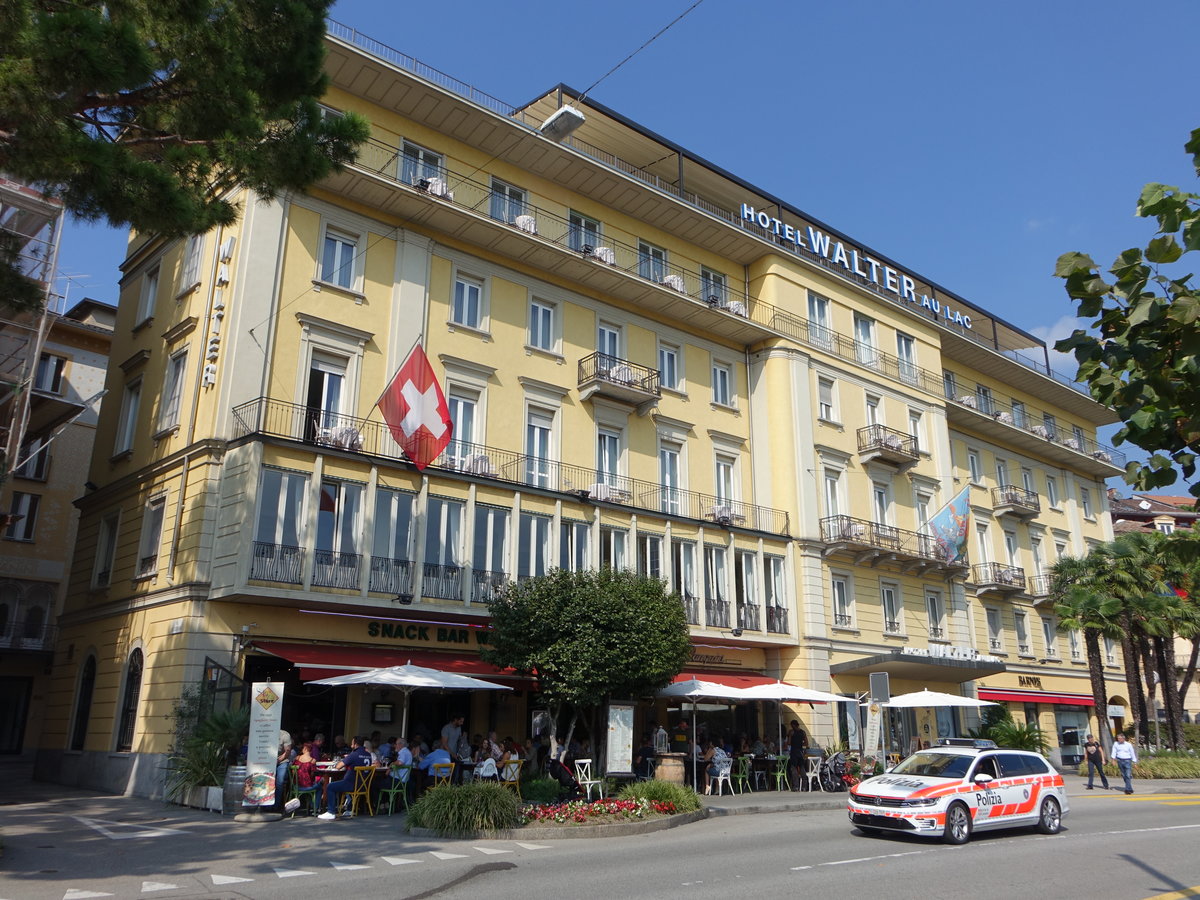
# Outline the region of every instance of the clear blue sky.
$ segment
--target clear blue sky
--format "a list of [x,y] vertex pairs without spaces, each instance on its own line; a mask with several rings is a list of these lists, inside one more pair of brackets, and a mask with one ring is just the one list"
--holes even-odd
[[[1073,308],[1051,272],[1060,252],[1083,249],[1106,266],[1123,249],[1147,242],[1151,226],[1132,214],[1142,183],[1156,181],[1198,188],[1183,144],[1200,119],[1195,100],[1193,40],[1200,31],[1200,6],[1193,0],[1135,4],[1098,0],[1086,4],[1017,0],[997,5],[945,0],[845,0],[827,4],[749,0],[703,0],[700,6],[592,91],[594,99],[769,191],[1018,326],[1049,339],[1069,333]],[[597,4],[517,0],[504,5],[466,0],[441,6],[360,0],[339,0],[332,18],[506,101],[521,104],[561,81],[583,90],[688,6],[693,0],[610,0]],[[69,226],[60,253],[60,270],[78,276],[69,295],[115,302],[124,235],[105,228]]]

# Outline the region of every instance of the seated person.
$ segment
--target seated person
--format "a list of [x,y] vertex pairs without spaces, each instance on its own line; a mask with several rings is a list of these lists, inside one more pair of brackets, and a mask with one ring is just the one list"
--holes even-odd
[[[337,771],[346,773],[338,781],[333,781],[326,787],[327,810],[317,818],[328,820],[336,818],[337,807],[343,794],[353,790],[355,785],[355,767],[373,766],[370,754],[363,747],[363,738],[356,736],[351,741],[350,749],[337,765]],[[344,815],[348,817],[352,814],[348,810]]]
[[633,769],[635,776],[646,779],[652,778],[654,773],[654,761],[656,756],[650,733],[644,733],[641,744],[634,752]]
[[450,753],[445,749],[439,746],[422,756],[416,767],[425,775],[427,784],[432,781],[433,775],[433,771],[431,767],[435,764],[453,764],[454,761]]

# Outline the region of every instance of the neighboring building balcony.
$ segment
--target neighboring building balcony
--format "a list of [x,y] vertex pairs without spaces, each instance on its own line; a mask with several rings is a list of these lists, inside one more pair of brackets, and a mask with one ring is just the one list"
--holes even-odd
[[919,455],[916,438],[881,424],[873,424],[857,430],[857,438],[859,458],[863,465],[876,460],[899,466],[906,466],[919,461]]
[[944,378],[943,395],[947,401],[947,417],[950,422],[960,424],[991,438],[1040,458],[1051,460],[1072,469],[1105,478],[1122,473],[1126,462],[1125,454],[1055,423],[1054,417],[1033,407],[1009,406],[995,399],[989,388],[965,380],[956,374],[947,372]]
[[853,557],[856,564],[876,566],[883,564],[894,564],[904,572],[926,573],[932,571],[941,571],[948,575],[961,574],[965,566],[957,563],[951,564],[938,551],[937,541],[931,536],[867,520],[844,515],[825,517],[820,523],[822,541],[826,544],[825,555],[843,554]]
[[18,619],[8,622],[0,623],[0,650],[30,653],[53,653],[58,631],[57,626],[46,624],[43,617],[24,619]]
[[1010,594],[1022,592],[1026,589],[1026,576],[1023,568],[995,562],[975,564],[972,569],[972,579],[977,593],[985,593]]
[[581,359],[578,364],[578,385],[582,401],[597,395],[636,406],[640,415],[644,414],[657,403],[661,396],[659,370],[637,364],[605,353],[595,352]]
[[[475,478],[533,487],[566,495],[582,501],[610,503],[727,527],[739,527],[780,535],[791,533],[788,512],[740,501],[664,485],[550,459],[464,441],[452,441],[429,468]],[[350,452],[407,463],[407,459],[383,423],[310,409],[302,405],[261,398],[234,408],[235,436],[263,435],[298,441],[333,450]]]
[[1040,499],[1036,492],[1014,485],[1009,484],[1000,486],[992,489],[993,512],[998,517],[1008,515],[1020,520],[1028,520],[1037,516],[1040,512]]
[[777,634],[789,634],[788,621],[788,611],[785,607],[773,606],[766,606],[766,616],[767,632]]
[[1049,596],[1052,579],[1052,575],[1040,574],[1028,578],[1026,593],[1035,598],[1044,598]]

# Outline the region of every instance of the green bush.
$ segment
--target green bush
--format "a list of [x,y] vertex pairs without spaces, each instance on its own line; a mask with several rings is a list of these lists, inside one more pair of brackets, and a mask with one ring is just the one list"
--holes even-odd
[[644,799],[651,802],[669,802],[674,804],[677,813],[693,812],[701,808],[700,798],[693,789],[685,785],[661,781],[645,781],[629,784],[622,789],[618,795],[618,799],[625,800]]
[[499,784],[488,782],[475,782],[459,785],[446,785],[429,790],[411,806],[407,822],[408,828],[417,827],[429,829],[444,837],[456,837],[469,836],[480,831],[500,831],[518,827],[520,820],[518,798],[512,790]]
[[[1134,764],[1132,774],[1135,779],[1181,779],[1200,778],[1200,757],[1174,755],[1166,758],[1161,757],[1141,756],[1138,763]],[[1115,763],[1110,762],[1103,768],[1109,780],[1121,778],[1119,771]],[[1086,761],[1078,767],[1078,775],[1087,776]]]
[[1182,725],[1184,739],[1188,749],[1200,751],[1200,723],[1186,723]]
[[523,799],[528,803],[550,803],[557,802],[561,797],[563,793],[561,786],[557,780],[544,776],[537,776],[521,784],[521,791]]
[[1044,754],[1049,753],[1049,743],[1043,731],[1035,723],[1017,724],[1010,718],[996,722],[988,730],[988,736],[1001,748],[1038,752]]

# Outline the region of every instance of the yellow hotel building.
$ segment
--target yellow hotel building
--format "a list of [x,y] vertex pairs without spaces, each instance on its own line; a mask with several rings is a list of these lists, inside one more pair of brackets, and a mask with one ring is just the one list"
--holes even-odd
[[[331,22],[327,114],[353,109],[370,119],[374,134],[354,165],[307,194],[266,202],[245,194],[238,224],[181,242],[133,235],[125,262],[113,355],[79,539],[61,637],[75,657],[57,660],[40,755],[41,776],[136,793],[158,793],[174,703],[187,685],[273,679],[285,681],[284,728],[348,734],[388,728],[396,698],[379,691],[330,690],[308,684],[326,673],[411,660],[471,674],[496,674],[478,660],[489,596],[506,583],[561,567],[627,566],[666,580],[685,605],[696,652],[689,670],[717,680],[759,676],[850,694],[866,690],[869,672],[888,671],[894,693],[925,687],[997,697],[1059,738],[1092,727],[1083,653],[1044,605],[1047,566],[1111,535],[1102,480],[1122,470],[1121,454],[1095,443],[1095,429],[1114,415],[1052,375],[1043,343],[765,192],[589,99],[580,130],[558,143],[537,129],[573,92],[561,86],[518,110]],[[416,340],[422,340],[450,402],[455,442],[422,474],[406,461],[372,406]],[[510,694],[466,697],[414,696],[410,730],[434,734],[461,703],[469,731],[526,737],[534,701],[527,681]],[[966,484],[971,485],[971,565],[944,565],[921,526]],[[819,744],[857,738],[859,721],[825,707],[795,709]],[[893,746],[962,729],[967,723],[936,714],[895,716]],[[774,734],[775,715],[740,710],[726,727]],[[668,713],[647,704],[636,725]]]

